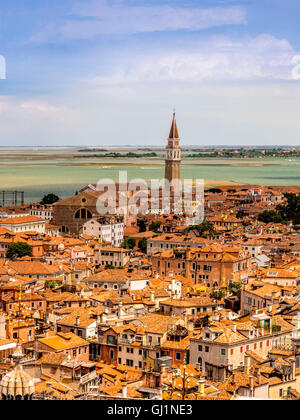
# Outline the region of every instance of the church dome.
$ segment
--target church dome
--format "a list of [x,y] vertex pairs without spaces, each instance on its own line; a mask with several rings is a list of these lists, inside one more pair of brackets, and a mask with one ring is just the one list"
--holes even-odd
[[35,391],[34,383],[31,377],[27,373],[23,371],[23,367],[21,365],[17,365],[13,370],[5,375],[2,379],[0,383],[0,393],[4,399],[29,399]]
[[13,370],[8,373],[4,376],[0,382],[0,394],[3,399],[11,400],[12,399],[30,399],[35,392],[35,388],[33,380],[30,375],[23,371],[23,367],[20,363],[21,358],[23,357],[21,347],[20,345],[17,345],[16,350],[12,356],[16,360],[16,364]]

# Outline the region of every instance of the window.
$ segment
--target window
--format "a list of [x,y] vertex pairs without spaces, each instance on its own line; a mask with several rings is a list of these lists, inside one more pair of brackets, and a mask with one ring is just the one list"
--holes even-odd
[[181,353],[177,352],[176,353],[176,360],[181,360]]
[[109,355],[110,359],[114,359],[114,350],[110,350]]
[[205,333],[205,338],[209,338],[208,339],[210,338],[210,334],[209,333]]
[[205,352],[209,353],[207,352],[209,352],[209,347],[207,346],[205,346]]
[[111,335],[108,335],[107,338],[107,344],[114,344],[112,345],[116,344],[116,340],[115,336]]
[[73,350],[73,357],[76,357],[77,353],[77,351],[75,350]]
[[226,349],[221,349],[221,355],[224,356],[226,355]]
[[201,353],[203,349],[202,345],[198,345],[198,351],[201,351]]

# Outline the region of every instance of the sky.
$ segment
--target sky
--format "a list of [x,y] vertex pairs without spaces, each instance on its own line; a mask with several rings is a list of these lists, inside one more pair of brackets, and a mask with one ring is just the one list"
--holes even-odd
[[0,146],[126,146],[163,146],[168,136],[173,112],[175,108],[182,144],[196,146],[229,145],[242,146],[299,145],[300,131],[300,0],[12,0],[8,2],[0,1]]

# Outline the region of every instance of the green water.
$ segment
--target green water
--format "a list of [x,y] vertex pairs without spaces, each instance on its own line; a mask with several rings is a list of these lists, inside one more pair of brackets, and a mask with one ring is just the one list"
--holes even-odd
[[[161,179],[164,175],[163,159],[113,159],[109,158],[85,159],[73,153],[59,150],[34,150],[27,150],[25,155],[24,150],[0,150],[0,162],[1,190],[11,190],[16,189],[25,191],[25,202],[34,202],[40,200],[45,193],[54,192],[62,198],[72,195],[83,186],[89,183],[96,183],[104,177],[118,181],[119,171],[127,171],[129,181],[135,178],[152,179]],[[300,185],[300,160],[276,159],[201,159],[191,160],[182,161],[182,178],[204,179],[211,181],[232,181],[244,183],[264,185]]]

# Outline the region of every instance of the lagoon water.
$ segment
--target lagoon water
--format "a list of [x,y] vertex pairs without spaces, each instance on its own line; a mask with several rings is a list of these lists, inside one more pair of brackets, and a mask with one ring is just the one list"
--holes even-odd
[[[103,178],[107,178],[118,181],[119,171],[127,171],[129,181],[136,178],[151,179],[161,179],[164,175],[164,161],[162,157],[149,159],[139,158],[132,159],[92,158],[81,157],[77,149],[0,149],[0,162],[1,190],[18,190],[25,191],[25,202],[37,202],[47,193],[54,192],[62,198],[72,195],[83,186],[89,183],[96,183]],[[219,159],[204,158],[200,159],[182,159],[182,178],[192,179],[202,179],[212,181],[231,181],[243,183],[265,185],[300,185],[300,159]]]

